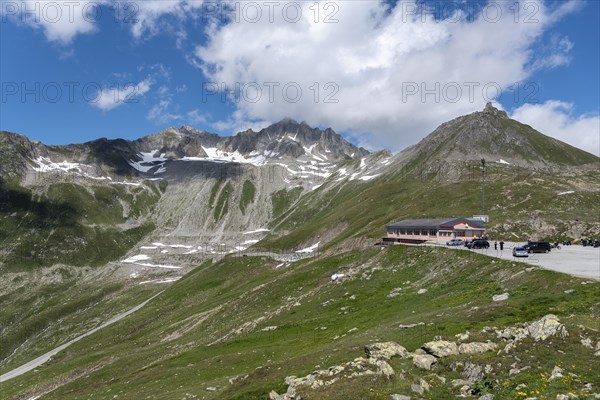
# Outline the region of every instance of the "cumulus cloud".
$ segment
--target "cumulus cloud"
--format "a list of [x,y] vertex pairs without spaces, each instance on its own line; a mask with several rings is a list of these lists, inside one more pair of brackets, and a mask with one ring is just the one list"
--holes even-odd
[[[162,29],[166,27],[173,28],[162,21],[169,17],[176,19],[177,25],[186,19],[194,15],[194,13],[203,7],[204,0],[138,0],[133,2],[133,14],[131,31],[136,40],[154,35]],[[186,32],[179,29],[174,32],[178,38],[178,43],[186,38]]]
[[[208,42],[195,48],[195,63],[212,83],[229,91],[238,89],[240,96],[229,96],[237,111],[227,120],[219,122],[216,127],[248,126],[289,117],[307,121],[310,125],[331,126],[354,137],[360,144],[370,148],[386,147],[396,151],[415,142],[446,120],[481,108],[516,82],[524,82],[541,68],[567,64],[571,43],[565,38],[556,40],[561,45],[554,52],[547,48],[539,59],[535,47],[551,25],[578,7],[574,0],[549,8],[542,1],[532,2],[535,13],[515,15],[512,2],[492,2],[480,10],[467,11],[458,7],[443,18],[437,18],[413,1],[400,1],[394,5],[381,1],[356,1],[334,2],[321,1],[316,8],[313,2],[279,2],[273,13],[264,8],[258,21],[252,9],[225,23],[216,22],[207,28]],[[207,94],[220,96],[211,89]]]
[[535,129],[545,134],[572,145],[578,147],[598,156],[600,156],[600,114],[586,114],[578,116],[573,115],[575,106],[571,103],[563,102],[555,100],[549,100],[542,104],[526,104],[516,109],[512,112],[511,117],[531,126]]
[[136,103],[139,101],[139,97],[147,93],[150,89],[152,84],[150,79],[146,79],[136,84],[117,85],[113,87],[101,89],[94,99],[90,100],[90,104],[98,108],[103,111],[108,111],[129,103]]
[[146,117],[149,120],[153,121],[158,124],[164,124],[183,119],[183,117],[181,114],[177,114],[170,111],[173,101],[173,96],[170,90],[167,86],[161,86],[158,90],[159,102],[152,107],[149,111]]
[[41,29],[48,41],[54,42],[64,45],[69,45],[78,34],[90,34],[97,30],[96,23],[102,14],[101,5],[108,4],[108,0],[80,1],[51,1],[25,0],[17,2],[2,2],[0,9],[3,21],[10,20],[14,22],[30,26],[37,29]]
[[[74,1],[70,0],[56,1],[24,0],[22,1],[3,1],[0,10],[3,20],[8,20],[43,30],[48,41],[58,43],[62,45],[70,45],[76,36],[83,34],[90,34],[98,31],[98,23],[103,19],[109,18],[120,24],[130,26],[131,33],[135,39],[142,39],[153,36],[164,28],[172,28],[179,25],[202,7],[204,0],[133,0],[129,1],[89,0]],[[186,32],[178,28],[174,32],[179,35],[178,42],[186,39]],[[169,18],[174,18],[175,24],[170,25],[164,21]]]

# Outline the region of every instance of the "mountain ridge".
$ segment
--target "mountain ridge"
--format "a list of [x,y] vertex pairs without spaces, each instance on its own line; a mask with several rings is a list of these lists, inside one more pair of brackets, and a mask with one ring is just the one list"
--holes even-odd
[[478,111],[455,118],[440,125],[418,143],[404,150],[400,154],[417,159],[421,162],[444,159],[465,160],[475,161],[484,158],[491,161],[530,167],[575,166],[598,162],[600,158],[592,154],[546,135],[525,124],[510,118],[505,111],[500,110],[488,102],[483,111]]

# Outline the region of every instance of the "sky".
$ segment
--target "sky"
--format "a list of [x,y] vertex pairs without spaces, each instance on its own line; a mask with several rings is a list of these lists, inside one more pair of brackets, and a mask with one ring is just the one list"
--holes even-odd
[[287,117],[321,128],[331,127],[354,143],[372,150],[384,148],[396,152],[419,141],[444,121],[482,109],[489,100],[512,116],[548,135],[600,156],[600,2],[594,0],[426,1],[355,0],[349,1],[220,1],[198,0],[66,1],[0,0],[0,74],[1,88],[0,129],[19,133],[48,144],[78,143],[103,137],[133,139],[174,126],[186,125],[227,136],[249,128],[257,130]]

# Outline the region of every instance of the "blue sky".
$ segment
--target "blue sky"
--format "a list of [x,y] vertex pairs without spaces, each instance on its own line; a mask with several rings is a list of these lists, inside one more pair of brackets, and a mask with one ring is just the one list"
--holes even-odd
[[[598,154],[600,129],[600,2],[576,0],[569,2],[521,1],[518,15],[513,2],[481,2],[477,9],[468,9],[464,1],[453,3],[454,16],[444,18],[438,13],[448,2],[427,1],[427,9],[418,9],[414,2],[383,2],[375,1],[298,3],[280,1],[273,10],[273,21],[266,2],[225,3],[238,13],[224,13],[224,3],[176,0],[112,2],[107,0],[75,2],[71,20],[68,6],[58,0],[62,15],[57,19],[53,8],[44,9],[46,2],[28,1],[28,15],[20,2],[2,0],[0,77],[2,82],[0,128],[51,144],[81,142],[101,137],[134,139],[173,126],[187,125],[226,135],[248,128],[258,129],[287,116],[319,127],[331,127],[359,145],[396,151],[419,140],[445,120],[481,109],[489,99],[513,116],[547,134]],[[221,88],[235,89],[236,85],[245,89],[237,102],[214,89]],[[97,87],[104,91],[98,101]],[[468,87],[475,87],[471,99]]]

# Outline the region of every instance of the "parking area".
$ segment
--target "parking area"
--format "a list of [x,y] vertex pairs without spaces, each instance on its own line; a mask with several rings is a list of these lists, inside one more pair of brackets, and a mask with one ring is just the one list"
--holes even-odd
[[523,245],[524,243],[505,242],[503,251],[498,250],[494,250],[493,241],[490,241],[491,247],[488,249],[469,250],[463,246],[453,248],[467,251],[471,251],[490,256],[529,264],[554,271],[563,272],[575,276],[600,280],[600,248],[586,247],[579,245],[563,246],[559,249],[554,249],[549,253],[539,253],[529,254],[529,257],[522,257],[516,258],[512,256],[512,249],[516,246]]

